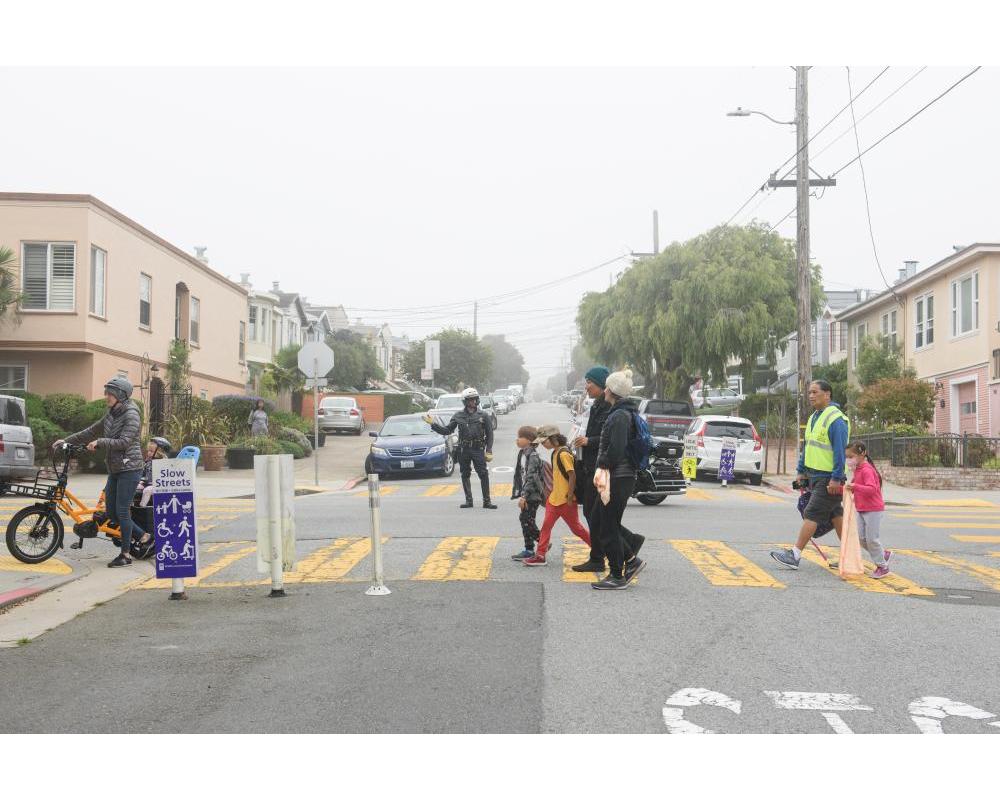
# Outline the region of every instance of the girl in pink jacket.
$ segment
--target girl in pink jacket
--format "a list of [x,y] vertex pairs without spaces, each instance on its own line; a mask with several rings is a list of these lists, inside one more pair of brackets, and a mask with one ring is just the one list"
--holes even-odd
[[852,478],[845,486],[845,490],[852,492],[858,519],[859,536],[861,544],[869,553],[876,567],[871,577],[879,579],[889,574],[888,562],[891,556],[891,551],[883,548],[879,536],[880,526],[885,507],[882,495],[882,478],[871,459],[863,442],[856,441],[849,444],[846,449],[846,464],[853,472]]

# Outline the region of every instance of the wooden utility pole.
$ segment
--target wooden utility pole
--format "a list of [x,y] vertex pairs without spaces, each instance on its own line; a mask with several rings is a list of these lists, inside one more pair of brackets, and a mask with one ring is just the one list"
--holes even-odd
[[808,418],[807,394],[811,378],[811,291],[809,215],[808,114],[808,67],[796,66],[796,143],[797,149],[796,172],[798,321],[798,426],[804,424]]

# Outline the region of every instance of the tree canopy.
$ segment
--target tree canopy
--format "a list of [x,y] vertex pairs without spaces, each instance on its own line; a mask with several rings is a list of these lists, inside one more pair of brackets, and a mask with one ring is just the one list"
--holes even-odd
[[[627,364],[647,377],[657,393],[682,396],[698,375],[716,383],[725,383],[727,362],[738,358],[748,385],[759,355],[773,367],[782,338],[796,329],[796,264],[793,244],[759,223],[741,227],[720,226],[687,242],[673,243],[657,256],[635,262],[609,290],[585,295],[579,306],[577,321],[585,346],[595,357],[613,367]],[[813,314],[818,313],[822,297],[820,267],[813,266]]]
[[908,376],[912,377],[911,371],[904,369],[899,347],[893,347],[874,336],[868,336],[862,342],[859,350],[856,371],[858,380],[862,387],[869,387],[882,380]]
[[502,334],[489,334],[481,337],[482,344],[490,350],[492,364],[488,379],[489,388],[493,389],[506,387],[512,384],[520,384],[526,386],[530,375],[524,367],[524,358],[518,349],[506,340]]
[[466,330],[449,328],[441,331],[413,344],[404,357],[403,365],[404,371],[411,380],[419,381],[425,355],[424,341],[428,339],[440,341],[441,367],[435,371],[435,385],[457,389],[462,386],[485,386],[491,373],[492,365],[492,350]]
[[326,375],[330,386],[346,389],[353,387],[359,390],[367,388],[370,383],[384,379],[385,375],[384,371],[378,363],[374,349],[365,337],[346,329],[337,331],[327,338],[327,343],[334,352],[334,368]]

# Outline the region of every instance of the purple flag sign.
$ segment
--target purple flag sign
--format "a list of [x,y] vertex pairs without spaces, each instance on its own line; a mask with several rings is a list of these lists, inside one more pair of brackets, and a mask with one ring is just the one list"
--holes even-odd
[[153,488],[154,532],[156,544],[155,568],[156,578],[185,578],[197,576],[197,538],[194,488],[195,462],[191,459],[161,459],[153,462]]
[[728,437],[724,437],[722,443],[718,476],[720,481],[733,481],[736,456],[736,443],[735,439]]

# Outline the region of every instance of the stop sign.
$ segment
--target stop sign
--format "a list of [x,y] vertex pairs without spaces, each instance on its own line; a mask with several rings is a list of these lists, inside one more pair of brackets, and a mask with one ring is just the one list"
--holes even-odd
[[323,342],[308,342],[300,348],[298,355],[298,369],[308,378],[320,378],[325,376],[334,368],[334,351]]

